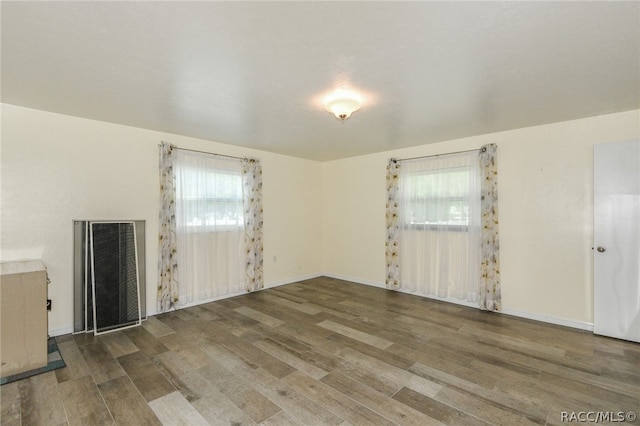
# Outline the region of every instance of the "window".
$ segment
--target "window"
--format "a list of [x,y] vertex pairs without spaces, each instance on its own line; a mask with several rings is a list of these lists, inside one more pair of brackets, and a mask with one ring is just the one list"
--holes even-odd
[[181,155],[176,168],[176,189],[178,225],[188,231],[223,231],[242,226],[243,222],[242,178],[238,161],[229,161],[211,156],[188,156]]
[[399,226],[397,241],[399,287],[412,291],[418,291],[422,294],[465,303],[474,303],[477,299],[480,252],[480,171],[477,151],[405,160],[398,167],[398,187],[397,198]]
[[450,230],[462,230],[469,225],[469,206],[468,202],[470,171],[468,167],[455,167],[438,170],[416,171],[407,175],[406,190],[406,199],[403,203],[405,207],[403,219],[404,225],[422,225],[426,228],[433,228],[444,225]]
[[176,204],[177,274],[180,284],[178,290],[178,304],[182,306],[192,303],[242,291],[244,287],[244,267],[246,263],[246,254],[244,248],[244,233],[242,160],[237,159],[182,150],[178,150],[175,163]]

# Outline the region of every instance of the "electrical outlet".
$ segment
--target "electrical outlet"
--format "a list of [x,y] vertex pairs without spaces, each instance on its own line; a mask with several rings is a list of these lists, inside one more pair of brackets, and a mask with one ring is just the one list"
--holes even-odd
[[51,299],[47,299],[47,310],[50,311],[51,311],[52,306],[52,302]]

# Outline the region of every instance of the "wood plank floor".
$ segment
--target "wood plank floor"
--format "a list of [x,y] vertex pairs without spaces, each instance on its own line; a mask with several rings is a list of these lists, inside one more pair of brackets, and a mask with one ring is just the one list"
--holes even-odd
[[142,326],[97,337],[89,335],[69,335],[56,338],[67,367],[0,387],[2,425],[157,425],[204,425],[379,425],[492,424],[501,425],[562,424],[573,412],[640,413],[640,345],[596,336],[591,333],[448,304],[414,296],[323,277],[151,317]]

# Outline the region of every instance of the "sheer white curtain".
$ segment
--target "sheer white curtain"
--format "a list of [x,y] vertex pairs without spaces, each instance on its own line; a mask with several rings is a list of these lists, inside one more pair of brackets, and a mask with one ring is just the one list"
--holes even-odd
[[399,238],[400,288],[418,292],[427,295],[473,303],[477,302],[478,294],[480,263],[481,214],[480,199],[480,170],[477,151],[407,160],[403,160],[399,169],[398,189],[399,207]]
[[181,150],[177,150],[177,155],[175,168],[176,180],[177,262],[179,266],[179,305],[184,305],[203,300],[238,292],[244,290],[244,270],[245,258],[243,246],[244,235],[242,173],[242,160]]

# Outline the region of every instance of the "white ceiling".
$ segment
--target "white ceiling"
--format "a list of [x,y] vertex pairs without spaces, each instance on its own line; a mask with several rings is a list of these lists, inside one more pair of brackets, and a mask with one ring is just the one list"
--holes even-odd
[[[54,112],[195,137],[317,160],[329,160],[475,135],[640,108],[640,2],[125,2],[1,2],[2,69],[2,102]],[[342,83],[363,91],[366,104],[343,124],[318,105],[319,95]]]

